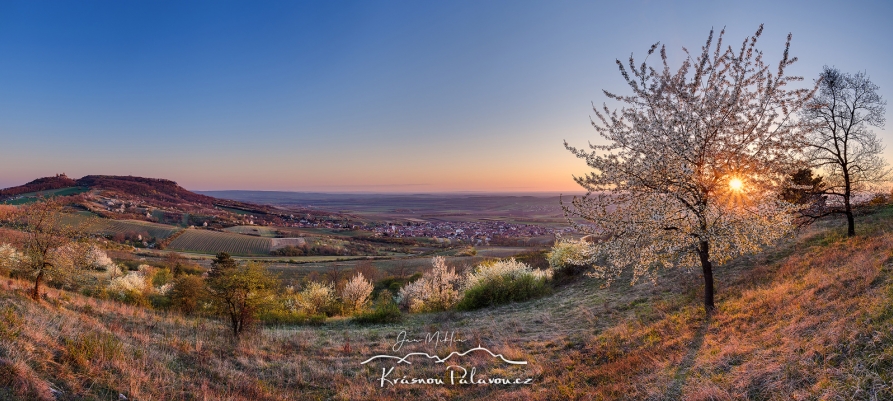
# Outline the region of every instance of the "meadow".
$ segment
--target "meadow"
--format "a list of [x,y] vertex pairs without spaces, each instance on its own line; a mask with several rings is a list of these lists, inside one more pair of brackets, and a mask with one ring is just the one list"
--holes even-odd
[[[668,269],[661,274],[656,285],[646,281],[630,287],[622,279],[606,289],[598,280],[582,278],[557,288],[553,296],[470,312],[448,312],[405,315],[402,323],[364,326],[339,317],[319,326],[267,326],[248,333],[241,341],[233,342],[220,321],[149,310],[49,289],[47,302],[35,303],[26,298],[27,283],[7,279],[0,288],[0,398],[64,399],[109,398],[185,400],[395,399],[399,398],[525,400],[585,399],[787,400],[791,399],[870,400],[893,398],[893,253],[893,209],[861,217],[858,236],[847,240],[843,226],[834,221],[810,228],[785,243],[760,254],[735,260],[718,270],[717,311],[706,320],[701,306],[699,273]],[[416,336],[437,332],[454,332],[461,338],[527,364],[509,366],[477,354],[455,359],[458,365],[476,367],[477,378],[518,377],[533,379],[529,385],[446,385],[381,383],[383,363],[360,364],[375,354],[390,354],[401,330]],[[398,376],[450,379],[443,366],[416,359],[412,365],[398,365]],[[449,343],[434,351],[440,356],[469,347],[462,343]],[[405,351],[428,351],[425,344],[407,344]]]

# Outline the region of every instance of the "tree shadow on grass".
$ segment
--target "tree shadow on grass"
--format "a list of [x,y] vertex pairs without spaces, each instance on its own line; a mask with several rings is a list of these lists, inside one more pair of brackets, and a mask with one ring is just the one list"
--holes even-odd
[[682,400],[682,389],[688,376],[688,374],[695,361],[696,356],[700,351],[702,347],[709,327],[712,320],[712,314],[707,314],[702,326],[698,329],[685,357],[679,366],[674,377],[673,383],[668,390],[664,399],[667,400]]

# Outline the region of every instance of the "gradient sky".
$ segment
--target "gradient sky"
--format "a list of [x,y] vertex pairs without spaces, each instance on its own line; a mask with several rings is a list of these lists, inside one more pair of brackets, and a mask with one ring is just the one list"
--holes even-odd
[[[826,64],[849,72],[866,71],[887,100],[893,96],[893,1],[735,1],[674,2],[657,0],[596,2],[522,1],[293,2],[29,1],[0,3],[0,187],[18,185],[38,177],[64,172],[74,178],[90,174],[132,175],[172,179],[191,190],[252,189],[256,190],[400,192],[477,191],[578,191],[571,175],[586,173],[586,165],[563,148],[562,139],[582,147],[597,136],[589,125],[590,103],[605,101],[600,89],[624,91],[614,60],[644,54],[652,43],[661,41],[678,61],[682,46],[699,50],[711,28],[727,28],[726,42],[737,45],[763,22],[766,27],[759,46],[774,65],[781,56],[788,31],[793,33],[792,53],[801,60],[789,70],[812,81]],[[893,117],[886,128],[878,131],[893,161]]]

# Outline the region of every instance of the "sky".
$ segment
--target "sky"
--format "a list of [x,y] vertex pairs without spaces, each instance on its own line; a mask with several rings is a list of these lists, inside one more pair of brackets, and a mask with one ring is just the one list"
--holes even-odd
[[[344,192],[580,192],[572,176],[586,174],[588,167],[563,147],[564,139],[580,148],[599,139],[590,125],[591,105],[606,101],[601,89],[627,94],[614,60],[643,55],[655,41],[666,45],[672,61],[681,62],[682,47],[699,50],[711,29],[726,29],[726,42],[738,44],[762,23],[766,26],[758,46],[773,65],[781,58],[787,33],[793,33],[791,54],[800,59],[788,72],[805,77],[808,86],[826,64],[848,72],[865,71],[886,99],[893,97],[893,1],[718,1],[686,2],[633,0],[629,1],[407,1],[403,2],[47,1],[0,2],[0,187],[19,185],[38,177],[64,173],[73,178],[91,174],[128,175],[171,179],[190,190],[262,190]],[[884,156],[893,161],[893,118],[888,107],[888,127],[875,130],[888,148]]]

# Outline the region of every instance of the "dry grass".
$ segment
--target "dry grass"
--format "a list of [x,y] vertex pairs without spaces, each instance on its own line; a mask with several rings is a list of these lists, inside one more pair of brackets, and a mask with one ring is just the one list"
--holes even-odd
[[[693,272],[666,272],[657,287],[647,282],[631,288],[620,282],[605,290],[592,280],[580,280],[559,290],[551,297],[472,312],[412,315],[400,325],[358,326],[342,319],[320,327],[267,328],[249,334],[239,344],[229,340],[225,326],[202,318],[186,318],[49,290],[48,301],[37,305],[26,298],[25,282],[0,281],[0,399],[116,399],[121,393],[130,399],[153,400],[406,399],[578,400],[627,399],[659,400],[792,399],[893,399],[893,282],[890,277],[893,255],[893,212],[888,209],[861,219],[860,237],[846,240],[835,223],[816,227],[772,251],[725,265],[717,271],[718,310],[708,322],[701,311],[700,276]],[[433,349],[440,357],[481,344],[512,359],[529,361],[527,366],[500,365],[475,353],[457,360],[462,366],[477,366],[480,377],[533,377],[533,385],[497,386],[378,385],[384,363],[359,364],[368,357],[388,353],[401,329],[413,336],[436,331],[454,331],[468,342]],[[412,377],[445,377],[444,366],[419,361],[399,371]],[[433,347],[418,343],[400,351],[420,350],[431,351]]]

